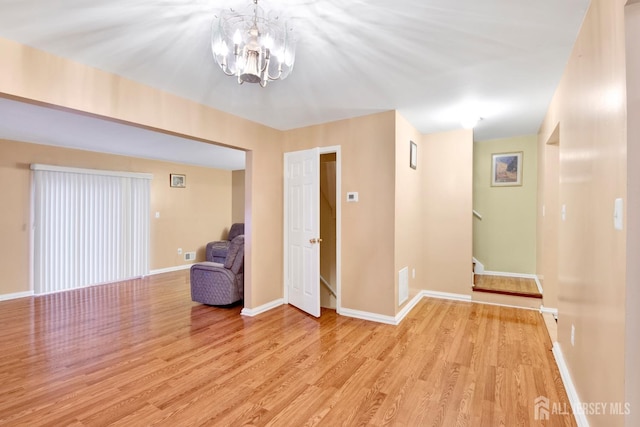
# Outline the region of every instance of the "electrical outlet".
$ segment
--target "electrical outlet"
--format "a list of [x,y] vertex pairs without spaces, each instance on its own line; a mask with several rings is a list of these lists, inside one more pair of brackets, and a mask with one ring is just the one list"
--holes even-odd
[[574,346],[575,344],[575,327],[573,323],[571,326],[571,345]]
[[414,267],[412,270],[412,277],[414,280],[416,276],[416,272]]
[[183,251],[182,252],[182,248],[178,248],[177,250],[177,254],[180,255],[182,255]]

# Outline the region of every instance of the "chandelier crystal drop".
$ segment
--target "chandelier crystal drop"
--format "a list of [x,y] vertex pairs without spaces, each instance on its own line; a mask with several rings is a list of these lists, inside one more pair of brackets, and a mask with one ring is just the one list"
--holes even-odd
[[212,28],[211,45],[214,58],[224,73],[229,76],[237,76],[239,85],[245,82],[258,83],[264,88],[269,81],[285,79],[293,68],[295,57],[295,42],[292,30],[281,16],[273,12],[266,14],[258,4],[258,0],[253,0],[252,4],[241,10],[230,9],[222,11],[214,22]]

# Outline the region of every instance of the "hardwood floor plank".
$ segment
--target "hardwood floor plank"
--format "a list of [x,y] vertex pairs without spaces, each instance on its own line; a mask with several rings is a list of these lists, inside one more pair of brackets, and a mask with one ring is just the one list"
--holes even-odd
[[[0,302],[0,346],[0,425],[14,426],[67,425],[77,426],[128,425],[191,426],[227,425],[284,426],[296,425],[447,426],[490,426],[535,425],[533,402],[538,395],[568,407],[568,400],[551,351],[551,343],[539,312],[486,305],[433,299],[422,299],[398,327],[339,316],[333,311],[324,309],[319,320],[286,305],[252,318],[240,316],[241,307],[217,308],[191,302],[187,272],[183,271],[53,295]],[[547,425],[575,426],[572,416],[553,414]]]

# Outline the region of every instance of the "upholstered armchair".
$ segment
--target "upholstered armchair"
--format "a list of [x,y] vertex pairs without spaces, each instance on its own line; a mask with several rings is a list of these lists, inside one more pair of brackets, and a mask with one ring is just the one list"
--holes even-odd
[[206,260],[210,262],[224,263],[232,240],[239,235],[244,235],[244,223],[234,223],[231,227],[228,234],[227,240],[209,242],[206,246]]
[[227,256],[224,263],[208,262],[203,262],[192,265],[190,272],[191,295],[192,301],[198,302],[209,305],[227,305],[232,304],[243,299],[244,289],[244,234],[234,238],[230,243]]

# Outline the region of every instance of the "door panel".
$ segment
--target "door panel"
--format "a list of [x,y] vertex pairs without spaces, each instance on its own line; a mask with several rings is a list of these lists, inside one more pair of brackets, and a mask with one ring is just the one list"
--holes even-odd
[[285,281],[288,291],[289,303],[316,317],[320,317],[319,264],[319,244],[317,240],[319,236],[319,150],[316,149],[285,153],[285,196],[286,258]]

